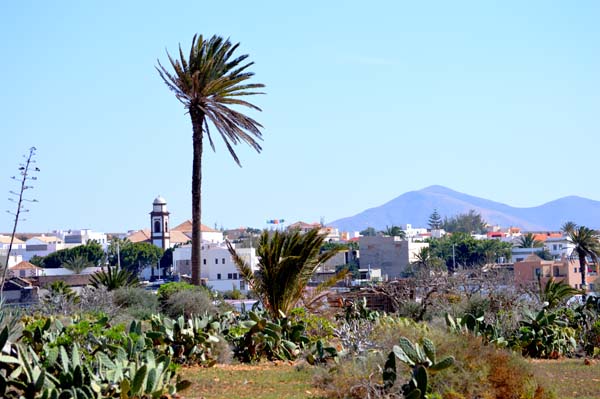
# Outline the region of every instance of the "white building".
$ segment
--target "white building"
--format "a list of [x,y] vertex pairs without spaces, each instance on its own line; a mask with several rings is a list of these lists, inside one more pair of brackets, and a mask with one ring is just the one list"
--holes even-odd
[[33,237],[29,239],[25,242],[26,246],[26,249],[23,255],[24,260],[28,261],[34,256],[38,256],[42,257],[61,249],[66,249],[64,242],[61,238],[54,236],[47,236],[43,234],[42,235]]
[[405,224],[400,226],[403,231],[405,232],[406,236],[407,239],[420,238],[420,237],[428,232],[426,228],[413,228],[411,224]]
[[548,237],[544,244],[545,249],[550,253],[555,260],[563,259],[561,258],[565,257],[570,257],[575,247],[575,246],[572,242],[568,240],[566,236],[561,237]]
[[[10,256],[23,255],[26,249],[26,243],[23,241],[15,237],[13,241],[11,252]],[[11,237],[4,235],[0,235],[0,252],[3,253],[3,256],[6,256],[8,249],[10,245]]]
[[80,245],[84,245],[91,241],[96,241],[102,246],[103,250],[106,250],[108,245],[108,240],[106,234],[99,232],[95,232],[90,229],[79,229],[77,230],[53,230],[53,235],[57,237],[63,241],[65,245],[65,248],[72,248]]
[[[234,288],[246,293],[248,288],[245,282],[240,276],[231,256],[227,248],[224,244],[216,244],[204,242],[201,251],[201,279],[205,280],[207,285],[218,291],[225,291],[234,289]],[[191,275],[191,245],[186,245],[174,249],[173,258],[174,273],[182,275]],[[258,259],[253,248],[236,248],[236,253],[250,265],[254,271],[258,263]]]

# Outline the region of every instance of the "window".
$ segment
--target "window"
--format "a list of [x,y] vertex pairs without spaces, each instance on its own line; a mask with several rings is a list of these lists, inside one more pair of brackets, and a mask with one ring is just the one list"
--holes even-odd
[[218,264],[218,258],[215,258],[215,264]]
[[233,273],[233,279],[236,280],[238,279],[238,274],[237,273]]
[[555,243],[553,246],[553,250],[557,250],[557,246]]
[[168,223],[169,222],[165,221],[165,232],[168,232]]
[[240,281],[240,288],[239,288],[241,291],[245,291],[246,289],[246,285],[245,281],[241,280],[243,281]]
[[222,258],[222,264],[225,264],[225,258]]
[[203,264],[206,265],[206,259],[203,259]]
[[228,279],[232,279],[233,276],[232,273],[228,273]]
[[221,274],[219,274],[221,273],[217,274],[217,280],[221,280]]
[[155,220],[154,223],[154,231],[155,233],[159,233],[161,231],[160,226],[160,222],[159,220]]
[[574,269],[574,273],[577,273],[577,269],[576,266]]

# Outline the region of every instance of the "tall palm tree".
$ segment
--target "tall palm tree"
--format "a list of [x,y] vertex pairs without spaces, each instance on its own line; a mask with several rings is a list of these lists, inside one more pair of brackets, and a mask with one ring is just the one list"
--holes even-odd
[[298,231],[281,232],[279,231],[271,232],[264,230],[261,235],[256,253],[259,258],[258,270],[255,274],[250,266],[237,254],[231,244],[227,242],[228,248],[240,274],[249,284],[260,299],[265,309],[275,318],[280,318],[280,312],[287,314],[301,298],[304,290],[311,277],[319,266],[335,255],[337,251],[333,250],[321,252],[325,237],[319,234],[319,229],[315,228],[303,234]]
[[535,235],[532,233],[528,233],[520,237],[517,243],[517,248],[539,248],[544,246],[544,243],[542,241],[535,239]]
[[232,146],[244,141],[258,152],[262,150],[257,141],[262,139],[261,126],[257,121],[231,108],[232,104],[260,111],[258,107],[243,99],[244,97],[261,93],[254,90],[265,86],[263,84],[246,82],[255,74],[246,70],[254,63],[245,61],[249,55],[233,56],[239,45],[233,43],[216,35],[206,40],[202,35],[193,37],[190,53],[187,59],[179,45],[179,58],[173,58],[166,52],[173,71],[169,72],[159,61],[156,69],[165,83],[187,110],[191,118],[193,134],[192,209],[192,249],[191,253],[192,271],[192,283],[200,285],[201,241],[201,185],[202,173],[201,169],[204,133],[207,136],[210,146],[215,149],[209,128],[209,121],[222,138],[229,152],[237,164],[242,166]]
[[590,258],[595,265],[598,265],[598,261],[600,257],[600,242],[598,232],[585,226],[578,226],[567,232],[567,239],[575,246],[573,251],[577,253],[579,260],[581,279],[581,289],[585,291],[586,283],[586,267],[587,262],[586,258]]

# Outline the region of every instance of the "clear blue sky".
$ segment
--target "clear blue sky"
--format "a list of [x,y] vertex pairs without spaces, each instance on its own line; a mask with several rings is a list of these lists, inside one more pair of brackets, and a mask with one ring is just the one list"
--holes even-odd
[[[159,193],[167,199],[173,225],[191,216],[191,126],[182,106],[166,88],[154,68],[157,58],[165,60],[165,48],[174,53],[179,42],[187,52],[194,33],[228,35],[254,62],[255,81],[267,84],[267,95],[254,99],[264,110],[255,117],[264,125],[264,150],[260,155],[245,147],[237,147],[244,168],[238,168],[219,141],[216,152],[204,152],[203,220],[207,225],[264,227],[265,219],[284,218],[290,221],[331,221],[383,203],[403,193],[435,184],[517,206],[533,206],[570,194],[600,200],[596,155],[600,142],[600,3],[596,1],[459,1],[419,2],[309,1],[290,3],[278,1],[183,1],[171,3],[148,1],[15,1],[0,4],[0,82],[1,192],[14,188],[10,179],[23,155],[32,144],[38,148],[39,181],[31,193],[37,200],[19,231],[45,231],[61,228],[89,228],[102,231],[122,231],[147,227],[152,200]],[[0,192],[0,231],[10,231],[12,204]]]

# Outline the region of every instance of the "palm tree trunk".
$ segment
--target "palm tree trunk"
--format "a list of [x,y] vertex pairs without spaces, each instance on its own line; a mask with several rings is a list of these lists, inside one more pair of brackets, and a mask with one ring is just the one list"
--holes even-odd
[[191,260],[191,270],[192,284],[197,285],[201,285],[201,192],[202,170],[201,171],[203,144],[203,131],[204,113],[194,108],[190,108],[190,112],[193,128],[193,161],[192,184],[192,237]]
[[581,289],[584,290],[583,294],[583,298],[585,299],[586,281],[586,262],[585,255],[579,255],[579,259],[581,278]]

